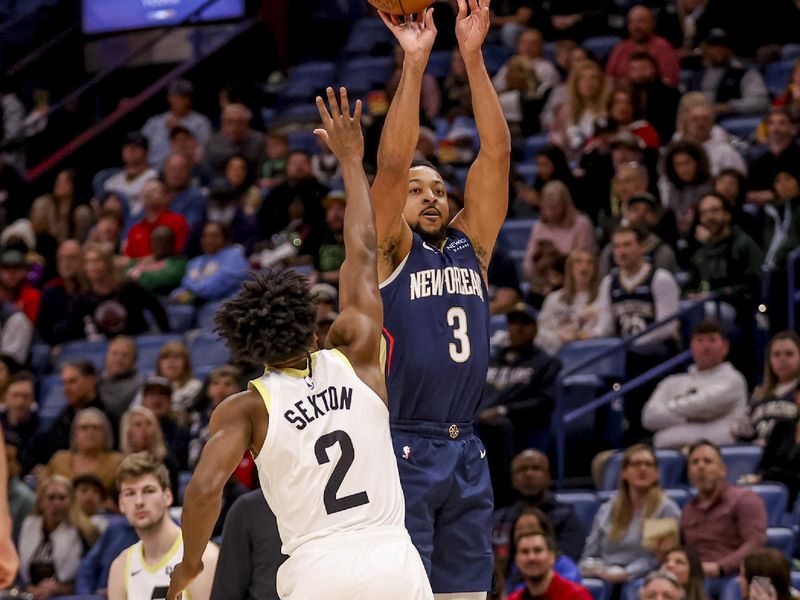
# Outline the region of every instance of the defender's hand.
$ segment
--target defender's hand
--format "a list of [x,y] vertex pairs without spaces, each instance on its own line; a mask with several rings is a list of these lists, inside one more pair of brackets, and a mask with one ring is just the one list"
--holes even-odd
[[488,33],[490,26],[490,0],[469,0],[469,15],[467,8],[467,0],[457,0],[458,6],[458,13],[456,19],[456,35],[462,55],[479,51]]
[[195,580],[203,570],[202,563],[198,569],[190,569],[185,563],[179,563],[172,572],[170,576],[170,584],[167,596],[167,600],[181,600],[183,591]]
[[360,121],[362,110],[361,100],[356,101],[354,114],[351,118],[347,92],[344,87],[340,87],[340,98],[341,108],[336,99],[333,88],[327,87],[329,110],[322,98],[317,95],[316,102],[322,121],[322,128],[315,129],[314,133],[325,142],[340,162],[346,159],[352,159],[363,160],[364,144]]
[[413,16],[409,15],[402,17],[379,11],[379,15],[383,21],[398,41],[404,52],[406,58],[413,60],[420,60],[426,64],[433,46],[437,31],[433,19],[433,9],[429,8],[416,15],[416,20],[412,20]]

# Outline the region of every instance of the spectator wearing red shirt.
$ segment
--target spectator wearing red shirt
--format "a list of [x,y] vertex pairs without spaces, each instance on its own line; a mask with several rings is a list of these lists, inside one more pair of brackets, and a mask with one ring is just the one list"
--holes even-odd
[[144,210],[144,218],[132,227],[127,237],[124,254],[128,257],[134,259],[144,258],[152,254],[150,239],[153,231],[160,226],[165,226],[173,230],[175,234],[175,248],[177,252],[182,252],[186,243],[189,230],[186,220],[183,216],[168,210],[169,202],[163,182],[155,178],[146,183],[143,190]]
[[0,299],[10,301],[27,316],[31,323],[35,324],[39,311],[41,299],[41,291],[30,285],[27,281],[28,267],[24,253],[17,249],[5,249],[0,256]]
[[523,534],[517,541],[517,549],[515,557],[515,561],[525,580],[524,587],[508,595],[508,600],[583,600],[592,600],[591,594],[583,586],[565,579],[554,572],[553,567],[556,561],[556,547],[554,539],[541,533]]
[[677,86],[680,79],[680,68],[677,52],[666,39],[655,34],[655,20],[651,9],[638,5],[628,11],[627,24],[629,38],[618,43],[613,49],[606,66],[606,74],[614,79],[625,80],[628,76],[630,57],[634,52],[645,51],[654,57],[659,67],[663,82],[671,86]]

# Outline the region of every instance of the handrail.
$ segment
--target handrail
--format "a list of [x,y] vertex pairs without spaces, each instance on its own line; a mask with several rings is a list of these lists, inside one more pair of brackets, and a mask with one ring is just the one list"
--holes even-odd
[[54,36],[25,56],[20,59],[7,69],[10,75],[15,75],[36,62],[54,48],[59,45],[78,29],[74,26],[63,30]]
[[599,359],[626,349],[635,341],[651,331],[676,320],[710,301],[718,304],[717,295],[713,293],[706,297],[692,302],[687,306],[650,325],[636,335],[620,339],[616,346],[593,354],[572,367],[561,372],[557,379],[558,391],[553,417],[555,429],[557,481],[559,489],[563,484],[565,464],[566,426],[580,417],[612,402],[628,392],[681,365],[691,358],[690,350],[683,351],[659,365],[621,385],[615,383],[613,389],[583,406],[565,414],[563,404],[561,400],[564,380],[568,377],[578,373]]
[[41,9],[41,5],[36,5],[33,9],[27,12],[21,13],[18,14],[8,21],[0,25],[0,35],[4,34],[6,31],[11,29],[28,18],[35,16],[36,12]]
[[141,54],[152,49],[153,45],[170,35],[175,29],[189,23],[207,8],[220,0],[206,0],[179,22],[168,26],[154,36],[130,51],[124,54],[117,60],[83,84],[79,86],[66,96],[49,107],[43,118],[48,118],[73,102],[106,78]]
[[796,274],[798,262],[800,259],[800,248],[797,248],[788,254],[787,260],[788,282],[788,300],[787,304],[788,318],[788,325],[790,330],[796,331],[796,306],[800,298],[797,287]]
[[182,75],[208,56],[214,53],[233,39],[251,27],[257,21],[253,17],[238,23],[235,29],[228,35],[210,44],[209,51],[202,57],[189,60],[177,66],[111,113],[97,122],[40,163],[26,172],[27,181],[34,181],[81,147],[112,126],[154,96],[163,89],[172,81]]
[[562,380],[567,377],[577,374],[592,364],[599,359],[604,357],[610,353],[616,353],[622,350],[626,350],[632,343],[651,332],[697,309],[698,306],[708,302],[718,302],[717,295],[713,292],[702,299],[695,300],[689,305],[662,319],[651,324],[643,330],[635,335],[624,338],[620,338],[617,345],[610,349],[605,349],[600,352],[595,353],[571,367],[562,371],[558,376]]

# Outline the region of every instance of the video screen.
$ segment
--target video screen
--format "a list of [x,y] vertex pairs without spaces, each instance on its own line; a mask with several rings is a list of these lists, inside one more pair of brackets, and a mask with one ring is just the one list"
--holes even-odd
[[[83,33],[93,34],[167,26],[179,23],[205,3],[204,0],[83,0],[82,15]],[[196,18],[196,22],[200,22],[239,18],[244,16],[244,0],[218,0],[209,6]]]

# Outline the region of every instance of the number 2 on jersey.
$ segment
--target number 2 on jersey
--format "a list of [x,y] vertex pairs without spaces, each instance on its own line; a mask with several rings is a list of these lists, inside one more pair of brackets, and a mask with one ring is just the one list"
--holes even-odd
[[450,327],[453,327],[453,336],[457,343],[449,342],[449,353],[452,360],[459,363],[464,363],[469,359],[471,351],[468,333],[467,317],[463,308],[459,307],[451,307],[447,313],[447,322]]
[[331,462],[326,450],[339,442],[341,455],[330,476],[324,490],[323,498],[326,511],[329,515],[369,503],[369,498],[365,491],[343,497],[337,498],[338,491],[344,479],[354,460],[355,454],[351,438],[347,433],[341,430],[337,430],[320,437],[315,444],[315,453],[319,466]]

